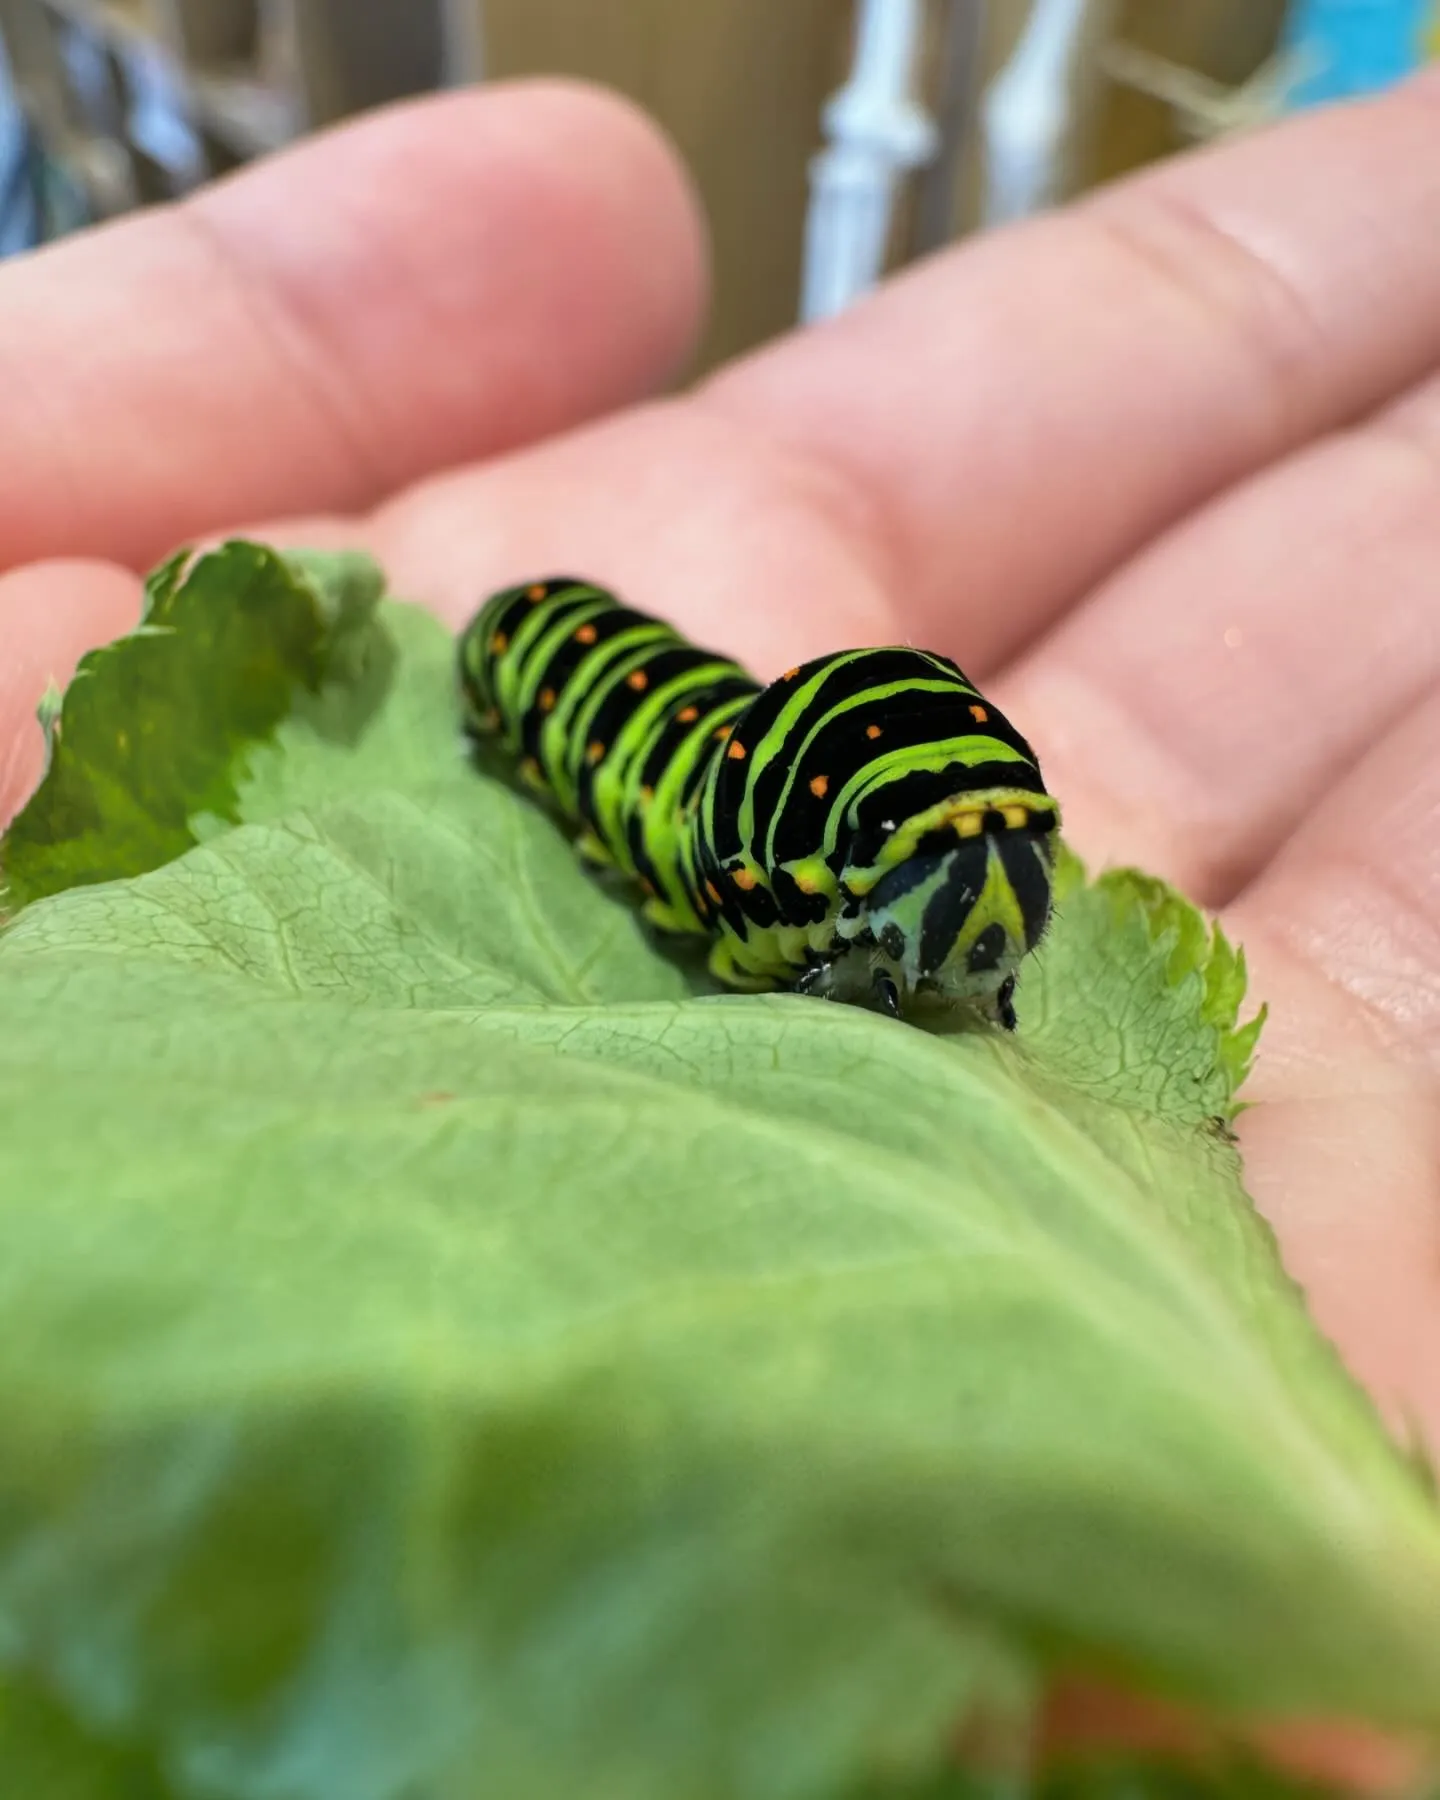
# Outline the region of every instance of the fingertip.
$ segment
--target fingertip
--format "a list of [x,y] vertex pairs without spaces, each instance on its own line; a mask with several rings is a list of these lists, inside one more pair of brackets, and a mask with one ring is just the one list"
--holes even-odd
[[19,565],[56,555],[91,555],[147,567],[168,544],[283,511],[363,512],[426,474],[528,445],[649,396],[672,381],[699,334],[705,285],[704,237],[687,177],[660,134],[626,101],[573,83],[530,82],[435,94],[357,119],[255,164],[187,199],[73,238],[8,270],[0,288],[0,375],[0,463],[22,474],[0,496],[0,562]]
[[591,188],[576,193],[573,176],[598,145],[607,153],[585,169],[587,182],[595,183],[625,227],[633,272],[644,279],[648,337],[659,372],[656,386],[678,371],[693,353],[707,318],[711,274],[708,226],[700,192],[677,144],[654,117],[617,91],[577,79],[547,77],[509,83],[503,90],[549,121],[545,147],[554,158],[558,178],[568,188],[571,205],[584,212],[592,202]]
[[1047,1760],[1072,1766],[1090,1759],[1103,1764],[1120,1755],[1195,1771],[1232,1765],[1238,1744],[1245,1743],[1262,1763],[1298,1781],[1318,1782],[1342,1792],[1379,1797],[1412,1791],[1429,1769],[1429,1759],[1419,1745],[1363,1727],[1319,1722],[1237,1728],[1178,1705],[1085,1680],[1064,1679],[1049,1694],[1042,1726],[1042,1747]]
[[[343,354],[348,376],[390,429],[374,448],[392,485],[454,460],[525,443],[663,388],[691,353],[702,327],[708,274],[703,218],[686,170],[658,127],[622,96],[578,81],[537,78],[430,94],[341,125],[196,198],[208,222],[258,261],[268,282]],[[288,163],[305,182],[306,206],[277,206],[277,186],[289,182]],[[397,367],[414,371],[403,395],[394,393]],[[412,452],[405,441],[418,422],[424,441]]]

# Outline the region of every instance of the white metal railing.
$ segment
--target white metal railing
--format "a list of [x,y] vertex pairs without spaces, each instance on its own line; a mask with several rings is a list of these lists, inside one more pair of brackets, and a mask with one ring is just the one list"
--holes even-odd
[[1116,0],[1036,0],[1012,58],[988,88],[982,109],[986,180],[984,221],[992,225],[1026,217],[1049,206],[1058,197],[1066,153],[1070,147],[1083,76],[1082,46],[1110,25]]
[[[834,315],[870,289],[883,275],[901,185],[922,170],[915,249],[932,250],[952,231],[955,167],[976,126],[985,167],[980,223],[989,227],[1031,216],[1062,199],[1068,171],[1076,165],[1081,124],[1094,117],[1099,90],[1107,83],[1143,92],[1168,106],[1180,137],[1202,141],[1275,118],[1314,69],[1310,56],[1285,47],[1242,85],[1231,88],[1115,37],[1121,0],[1033,0],[1012,56],[975,102],[984,0],[856,0],[855,52],[849,79],[824,109],[825,148],[812,162],[800,316],[808,322]],[[950,70],[933,119],[920,96],[922,28],[927,4],[948,7],[942,67]]]
[[[942,59],[963,71],[943,96],[941,118],[932,118],[920,96],[922,29],[927,0],[857,0],[855,51],[849,79],[824,109],[823,124],[828,146],[812,160],[801,305],[802,321],[817,321],[843,309],[876,284],[884,270],[900,186],[918,171],[931,166],[923,227],[924,249],[944,240],[953,193],[954,169],[937,167],[941,157],[953,166],[970,136],[983,0],[950,0],[946,26],[951,49]],[[1026,216],[1056,199],[1085,82],[1101,80],[1097,64],[1081,56],[1082,48],[1110,28],[1118,0],[1036,0],[1014,54],[984,95],[980,118],[985,167],[984,221],[991,224]]]
[[811,203],[807,220],[801,318],[810,323],[842,310],[878,280],[884,266],[898,184],[903,177],[932,159],[939,138],[936,125],[917,97],[923,0],[859,0],[853,65],[848,82],[827,104],[822,120],[830,145],[811,162]]

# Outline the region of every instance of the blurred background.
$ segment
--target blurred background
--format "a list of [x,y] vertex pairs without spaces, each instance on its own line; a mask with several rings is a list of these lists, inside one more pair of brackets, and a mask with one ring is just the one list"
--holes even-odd
[[0,0],[0,255],[21,253],[86,223],[164,200],[342,117],[427,89],[551,71],[586,77],[628,93],[668,129],[693,170],[709,213],[716,256],[717,301],[701,364],[707,367],[792,326],[840,310],[887,272],[962,234],[1039,210],[1120,172],[1290,110],[1384,87],[1440,50],[1440,0]]

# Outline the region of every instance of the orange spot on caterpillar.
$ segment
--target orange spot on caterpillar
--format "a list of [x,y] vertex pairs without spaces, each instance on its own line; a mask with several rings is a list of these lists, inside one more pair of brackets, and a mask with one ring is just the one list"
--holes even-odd
[[546,588],[544,584],[535,584],[526,589],[526,597],[532,604],[546,598]]
[[824,774],[815,776],[809,783],[809,789],[816,798],[824,798],[828,791],[828,778]]
[[539,708],[544,712],[552,711],[556,703],[556,695],[554,689],[546,688],[539,693]]
[[640,788],[639,792],[642,799],[648,802],[653,799],[654,793],[654,787],[648,784],[643,784]]
[[576,641],[586,645],[590,645],[596,642],[598,635],[597,629],[593,624],[587,623],[578,628],[574,635]]
[[785,682],[791,681],[795,679],[800,671],[799,666],[795,666],[784,672],[779,679]]
[[644,670],[635,670],[626,677],[626,684],[634,691],[643,691],[648,685],[648,676]]
[[492,655],[498,656],[504,653],[508,645],[508,640],[504,632],[498,631],[492,635],[489,646]]
[[813,876],[807,875],[796,876],[796,885],[799,891],[807,895],[814,895],[818,890],[818,885]]
[[744,891],[752,891],[758,884],[758,878],[754,872],[747,868],[742,867],[732,872],[732,877],[736,886]]
[[873,740],[882,735],[882,728],[874,724],[872,724],[866,727],[866,734],[867,738]]
[[989,716],[988,710],[982,705],[977,704],[969,706],[969,712],[976,723],[988,722]]
[[732,740],[729,744],[727,755],[731,760],[743,760],[747,753],[744,745],[738,740]]
[[717,906],[722,904],[722,896],[712,881],[706,880],[706,891],[711,899]]
[[714,734],[715,738],[722,741],[730,737],[733,727],[729,724],[725,724],[717,728]]
[[676,715],[677,722],[688,724],[695,721],[699,715],[699,708],[693,704],[683,707]]
[[594,740],[588,745],[586,753],[587,759],[592,766],[598,763],[603,757],[605,753],[605,746],[600,740]]

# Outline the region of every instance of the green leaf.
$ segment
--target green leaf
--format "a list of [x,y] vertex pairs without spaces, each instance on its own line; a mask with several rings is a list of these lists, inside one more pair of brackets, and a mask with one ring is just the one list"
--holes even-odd
[[[291,685],[286,717],[235,747],[225,826],[142,876],[77,887],[25,909],[0,941],[0,1665],[51,1699],[85,1736],[158,1745],[175,1794],[295,1800],[836,1800],[866,1782],[928,1779],[968,1715],[1023,1737],[1035,1691],[1052,1670],[1079,1665],[1233,1715],[1334,1714],[1440,1731],[1440,1524],[1430,1492],[1318,1335],[1246,1196],[1226,1123],[1253,1046],[1238,955],[1174,894],[1141,876],[1067,874],[1054,935],[1023,981],[1020,1032],[937,1035],[815,1000],[711,995],[688,962],[656,953],[627,901],[585,875],[545,813],[469,763],[458,733],[448,637],[422,613],[388,604],[352,635],[341,672]],[[223,783],[211,767],[178,791],[187,819]],[[236,665],[202,674],[223,709]]]
[[175,858],[198,842],[207,821],[236,822],[236,790],[248,746],[265,740],[291,714],[298,690],[317,690],[328,675],[352,675],[346,660],[380,597],[383,580],[366,558],[315,555],[287,560],[260,546],[234,542],[189,567],[189,553],[176,555],[148,581],[141,628],[83,658],[58,713],[51,695],[41,706],[50,758],[43,782],[0,844],[1,903],[11,912],[70,887],[144,873]]
[[1090,884],[1078,859],[1067,852],[1057,876],[1057,909],[1062,923],[1043,947],[1043,979],[1026,983],[1025,1041],[1047,1071],[1091,1097],[1179,1124],[1231,1119],[1239,1109],[1235,1097],[1248,1073],[1265,1016],[1263,1007],[1243,1026],[1239,1017],[1246,995],[1245,955],[1167,884],[1136,870],[1110,870]]
[[174,1790],[164,1782],[152,1758],[134,1748],[83,1733],[70,1712],[30,1683],[0,1683],[0,1771],[6,1795],[21,1800],[176,1800]]

